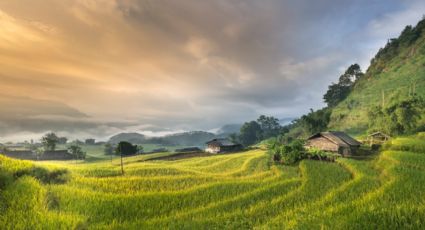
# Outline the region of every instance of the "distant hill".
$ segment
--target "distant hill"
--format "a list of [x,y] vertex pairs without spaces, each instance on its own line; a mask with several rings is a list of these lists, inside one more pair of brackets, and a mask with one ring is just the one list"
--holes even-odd
[[115,144],[120,142],[121,141],[125,141],[129,142],[133,144],[140,144],[145,143],[146,139],[147,138],[143,135],[138,133],[121,133],[111,137],[109,140],[109,142]]
[[133,144],[157,144],[167,146],[202,146],[208,141],[212,139],[216,138],[216,135],[212,133],[201,131],[192,131],[190,132],[185,132],[169,135],[162,137],[147,137],[144,135],[137,133],[121,133],[114,136],[109,139],[109,142],[115,144],[121,141],[125,141],[129,142]]
[[192,146],[202,146],[208,141],[215,138],[217,136],[214,134],[209,132],[201,131],[193,131],[189,132],[186,132],[169,135],[162,137],[162,140],[166,143],[173,144],[171,145]]
[[[332,111],[329,129],[333,129],[344,130],[354,134],[364,132],[367,128],[367,117],[368,109],[377,105],[388,105],[397,101],[405,99],[414,93],[425,98],[425,19],[418,23],[416,27],[407,26],[398,38],[390,39],[385,47],[381,49],[371,61],[371,65],[367,70],[364,77],[357,82],[348,97],[337,105]],[[425,121],[422,121],[423,126]]]
[[233,133],[239,133],[240,129],[242,126],[242,124],[227,124],[218,129],[217,134],[217,135],[222,136],[227,136]]

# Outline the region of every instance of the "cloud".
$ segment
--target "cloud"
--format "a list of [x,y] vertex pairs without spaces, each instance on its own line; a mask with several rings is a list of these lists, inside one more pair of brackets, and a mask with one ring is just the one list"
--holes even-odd
[[[17,111],[26,115],[7,126],[14,130],[34,132],[43,129],[60,129],[60,122],[64,122],[63,132],[100,136],[136,127],[154,132],[155,127],[165,127],[169,130],[213,129],[226,123],[239,123],[265,113],[282,118],[298,116],[312,108],[323,107],[322,96],[327,87],[350,64],[360,61],[364,69],[373,53],[405,23],[417,20],[425,4],[420,1],[375,0],[371,1],[326,0],[322,1],[266,0],[207,1],[137,0],[18,0],[0,2],[0,92],[16,98],[29,98],[32,103],[15,102],[8,97],[14,111],[0,120],[5,123]],[[12,105],[22,103],[25,107]],[[47,100],[49,106],[43,107]]]

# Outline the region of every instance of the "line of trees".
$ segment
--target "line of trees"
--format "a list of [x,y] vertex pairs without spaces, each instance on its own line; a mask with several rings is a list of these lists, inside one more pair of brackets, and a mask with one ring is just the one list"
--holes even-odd
[[278,119],[272,116],[261,115],[257,120],[246,122],[241,126],[239,134],[234,134],[230,135],[230,139],[234,142],[240,143],[245,146],[253,145],[263,140],[280,135],[288,131],[286,128],[281,126]]
[[421,98],[417,96],[412,97],[392,104],[384,108],[382,106],[378,106],[374,107],[368,111],[369,127],[369,132],[381,131],[390,135],[397,135],[408,134],[416,131],[418,122],[421,118],[425,111],[425,101]]

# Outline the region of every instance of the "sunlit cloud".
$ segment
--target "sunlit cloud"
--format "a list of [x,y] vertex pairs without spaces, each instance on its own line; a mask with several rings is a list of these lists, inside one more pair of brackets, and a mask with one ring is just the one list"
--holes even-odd
[[[328,85],[351,63],[359,62],[365,70],[372,55],[397,31],[406,24],[416,23],[425,8],[423,1],[367,1],[329,0],[317,2],[284,0],[245,1],[203,1],[189,0],[185,1],[113,0],[17,0],[0,2],[0,91],[3,96],[0,106],[7,106],[0,122],[1,139],[21,131],[25,137],[50,130],[60,130],[60,121],[65,122],[61,131],[71,136],[80,135],[102,137],[125,130],[137,131],[154,134],[153,127],[162,127],[171,133],[177,130],[213,129],[227,123],[240,123],[264,113],[281,118],[298,116],[312,108],[323,107],[322,96]],[[23,116],[15,117],[16,111],[9,108],[19,108]]]

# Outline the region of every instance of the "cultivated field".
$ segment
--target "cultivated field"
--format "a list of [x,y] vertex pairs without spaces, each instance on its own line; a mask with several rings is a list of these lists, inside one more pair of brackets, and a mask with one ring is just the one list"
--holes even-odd
[[21,175],[20,171],[33,167],[33,163],[1,157],[0,210],[0,227],[7,229],[71,229],[77,227],[81,229],[218,229],[249,229],[253,228],[270,229],[317,229],[321,228],[358,229],[376,229],[425,228],[425,136],[421,134],[415,137],[395,139],[383,152],[368,160],[339,159],[336,163],[305,160],[295,166],[278,166],[271,163],[270,156],[263,150],[255,150],[242,153],[171,161],[142,161],[148,158],[167,155],[163,153],[125,158],[125,175],[121,176],[117,158],[112,163],[107,160],[89,163],[61,162],[34,163],[38,167],[45,167],[53,172],[55,168],[67,168],[70,172],[70,179],[65,183],[42,183],[31,176],[11,177],[11,175]]

